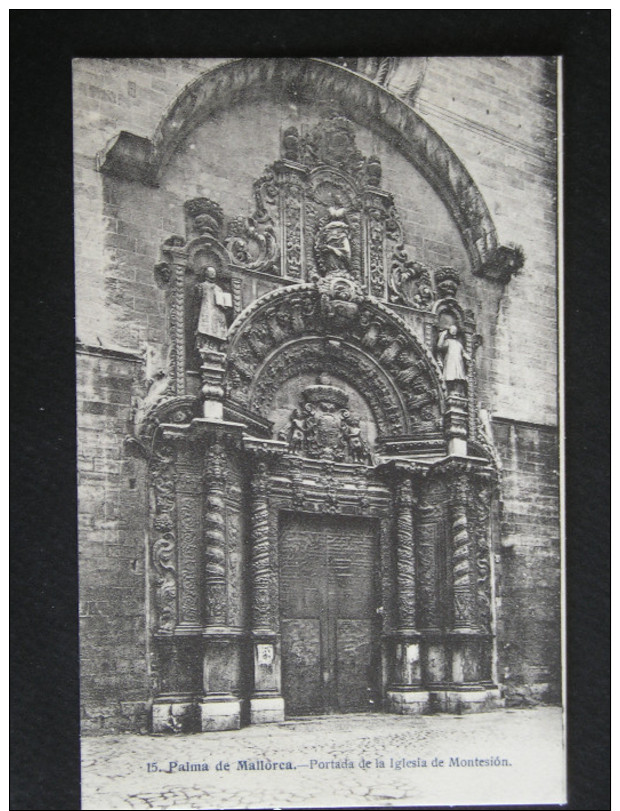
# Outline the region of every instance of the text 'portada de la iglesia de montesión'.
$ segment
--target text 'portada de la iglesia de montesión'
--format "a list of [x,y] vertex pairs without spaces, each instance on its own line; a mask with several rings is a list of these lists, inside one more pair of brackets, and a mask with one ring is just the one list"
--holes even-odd
[[366,711],[405,714],[470,712],[526,703],[560,701],[560,548],[556,405],[555,60],[544,58],[428,58],[378,59],[77,60],[74,65],[82,716],[85,730],[211,731],[279,721],[295,716]]

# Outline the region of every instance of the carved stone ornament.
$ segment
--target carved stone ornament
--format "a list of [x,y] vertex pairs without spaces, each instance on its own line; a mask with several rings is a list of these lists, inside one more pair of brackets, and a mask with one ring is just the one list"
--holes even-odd
[[469,520],[475,551],[475,568],[476,594],[478,614],[478,625],[488,633],[491,629],[492,617],[491,602],[492,598],[491,587],[491,551],[490,536],[492,500],[495,489],[495,483],[490,479],[481,478],[474,482],[471,492]]
[[[336,277],[317,281],[314,285],[295,285],[264,296],[247,310],[244,318],[236,322],[229,335],[228,358],[228,397],[253,412],[266,417],[279,385],[302,370],[340,374],[355,387],[362,385],[369,391],[368,401],[380,431],[387,433],[408,433],[414,425],[427,430],[441,430],[441,402],[446,393],[436,362],[399,317],[382,305],[364,296],[350,279]],[[321,369],[319,358],[329,358],[330,367]]]
[[[425,59],[392,57],[335,60],[290,58],[230,60],[204,73],[184,89],[170,106],[150,139],[122,130],[97,157],[97,168],[104,173],[157,185],[167,165],[196,124],[238,100],[240,93],[248,102],[269,97],[281,102],[284,87],[292,100],[341,105],[360,126],[389,128],[406,159],[416,165],[453,213],[470,257],[474,274],[506,282],[522,262],[522,251],[511,246],[499,246],[495,227],[485,202],[468,171],[448,145],[411,106],[424,76]],[[327,160],[339,171],[346,170],[365,175],[367,186],[376,185],[376,166],[369,157],[363,165],[351,144],[350,125],[336,119],[321,137],[310,137],[307,142],[291,126],[284,132],[282,156],[288,162]],[[354,70],[345,69],[339,65],[355,64]]]
[[303,455],[314,458],[372,464],[372,458],[366,441],[363,437],[359,418],[349,410],[348,395],[340,388],[331,384],[326,376],[319,376],[316,385],[306,387],[302,393],[299,408],[294,409],[291,415],[287,439],[291,453]]
[[[424,338],[428,347],[437,342],[433,324],[440,315],[437,305],[460,313],[454,298],[459,276],[451,267],[433,271],[408,257],[402,225],[391,194],[381,189],[381,163],[375,155],[364,156],[356,146],[356,126],[337,111],[324,116],[309,133],[289,127],[282,134],[281,159],[270,165],[253,185],[254,207],[251,217],[229,217],[218,203],[202,196],[185,202],[186,236],[171,235],[162,245],[162,260],[155,269],[156,282],[165,290],[169,315],[169,348],[165,382],[153,389],[159,400],[186,395],[187,371],[198,372],[202,378],[205,417],[222,417],[226,394],[239,406],[252,398],[252,378],[259,362],[265,358],[267,348],[302,334],[352,334],[366,356],[387,374],[372,385],[371,399],[384,401],[376,420],[387,433],[406,432],[412,425],[423,424],[427,430],[440,430],[442,387],[434,381],[435,371],[418,352],[409,348],[410,337],[393,328],[393,321],[368,311],[369,300],[384,300],[430,313]],[[300,290],[280,306],[271,307],[268,320],[256,321],[232,353],[226,350],[229,326],[241,312],[243,279],[246,271],[284,276],[290,281],[311,283],[312,295]],[[389,384],[396,388],[397,404],[387,405]],[[368,361],[359,357],[359,375],[368,376]],[[470,400],[474,398],[473,369],[469,381]],[[264,391],[267,381],[264,376],[260,385]],[[403,408],[408,416],[396,416]],[[216,353],[226,354],[230,363]],[[153,396],[147,407],[157,403]]]
[[224,220],[224,214],[220,205],[214,201],[207,198],[196,198],[188,201],[184,204],[184,208],[188,221],[188,229],[189,233],[195,236],[210,236],[216,239],[220,239]]
[[155,616],[155,630],[161,632],[172,632],[177,621],[176,496],[175,448],[169,443],[160,445],[155,454],[151,466],[151,480],[154,496],[154,509],[152,515],[151,558]]
[[448,267],[442,267],[435,271],[434,278],[437,291],[439,298],[455,298],[460,282],[460,274],[455,269]]

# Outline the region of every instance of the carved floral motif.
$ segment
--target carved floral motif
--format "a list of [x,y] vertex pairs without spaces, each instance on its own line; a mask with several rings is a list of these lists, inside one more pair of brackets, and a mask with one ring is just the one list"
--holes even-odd
[[153,529],[153,541],[151,547],[151,560],[153,569],[154,601],[156,611],[155,628],[159,631],[173,631],[177,621],[177,577],[176,532],[176,491],[175,454],[174,447],[169,444],[161,444],[153,456],[150,473],[154,496]]

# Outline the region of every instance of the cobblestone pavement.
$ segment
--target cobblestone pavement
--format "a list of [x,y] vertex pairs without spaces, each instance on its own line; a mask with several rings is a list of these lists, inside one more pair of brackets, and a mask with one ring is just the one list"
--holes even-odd
[[[435,805],[439,804],[539,804],[560,802],[564,799],[562,717],[560,708],[542,707],[530,709],[511,709],[476,715],[417,717],[385,715],[354,715],[296,720],[233,731],[171,737],[128,734],[82,739],[82,809],[181,809],[278,808]],[[282,768],[264,768],[268,764],[291,764]],[[216,769],[218,763],[229,763],[229,770]],[[149,771],[149,764],[157,764],[157,771]]]

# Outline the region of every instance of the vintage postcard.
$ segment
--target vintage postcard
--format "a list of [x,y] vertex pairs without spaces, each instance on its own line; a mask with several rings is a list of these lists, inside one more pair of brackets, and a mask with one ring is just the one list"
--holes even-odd
[[566,802],[563,640],[561,301],[561,59],[554,57],[409,57],[229,59],[75,59],[73,67],[78,446],[82,807],[88,809],[415,807],[433,805],[553,804]]

